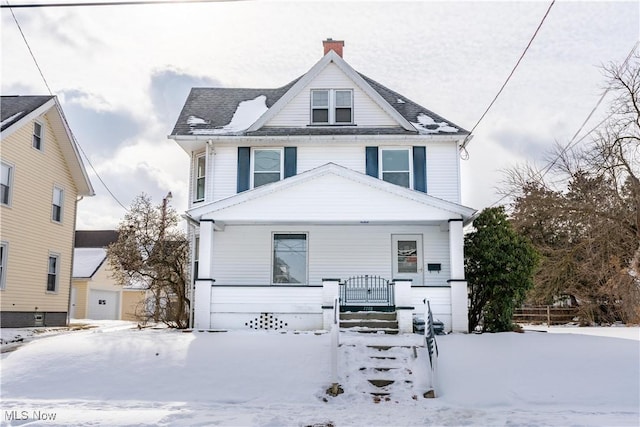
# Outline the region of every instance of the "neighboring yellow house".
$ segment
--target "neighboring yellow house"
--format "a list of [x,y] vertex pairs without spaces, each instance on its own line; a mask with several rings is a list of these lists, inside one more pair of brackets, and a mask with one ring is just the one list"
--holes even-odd
[[107,256],[106,247],[117,240],[117,232],[112,230],[102,230],[94,231],[76,231],[70,310],[70,317],[80,319],[107,320],[138,320],[137,315],[145,310],[146,290],[134,287],[117,285],[112,275]]
[[76,221],[77,202],[86,196],[94,196],[94,191],[83,164],[73,135],[55,96],[2,96],[0,100],[1,121],[0,130],[1,183],[0,188],[0,327],[62,326],[67,324],[70,293],[74,234]]

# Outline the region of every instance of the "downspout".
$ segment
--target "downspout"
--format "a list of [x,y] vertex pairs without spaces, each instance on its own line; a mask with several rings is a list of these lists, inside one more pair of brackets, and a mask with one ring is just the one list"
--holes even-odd
[[77,223],[77,207],[79,201],[83,200],[83,196],[76,197],[74,208],[74,217],[72,235],[71,261],[70,265],[69,288],[67,309],[66,324],[68,327],[70,324],[70,318],[72,289],[73,277],[74,254],[75,252],[75,235]]

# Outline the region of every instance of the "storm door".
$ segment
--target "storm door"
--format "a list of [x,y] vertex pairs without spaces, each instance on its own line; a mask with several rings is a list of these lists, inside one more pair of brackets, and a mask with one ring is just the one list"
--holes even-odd
[[423,285],[423,246],[422,235],[392,235],[392,251],[393,279],[412,279],[414,285]]

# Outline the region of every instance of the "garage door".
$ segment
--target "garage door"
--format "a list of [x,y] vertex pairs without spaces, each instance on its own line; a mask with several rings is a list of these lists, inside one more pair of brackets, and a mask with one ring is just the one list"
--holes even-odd
[[113,291],[89,290],[89,305],[87,318],[97,320],[119,320],[119,309],[118,305],[119,299],[119,292]]

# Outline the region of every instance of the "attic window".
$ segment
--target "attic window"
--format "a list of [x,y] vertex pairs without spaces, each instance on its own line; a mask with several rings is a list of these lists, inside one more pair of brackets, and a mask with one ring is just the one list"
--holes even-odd
[[34,124],[32,142],[33,147],[38,150],[42,150],[42,126],[39,122],[34,122]]
[[321,89],[311,91],[311,124],[318,125],[349,124],[353,124],[353,91],[350,89]]

